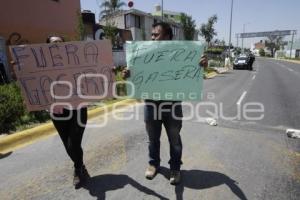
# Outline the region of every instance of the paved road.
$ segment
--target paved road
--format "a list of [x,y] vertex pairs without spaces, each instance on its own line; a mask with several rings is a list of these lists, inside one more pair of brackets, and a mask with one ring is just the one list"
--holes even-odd
[[[85,151],[85,162],[92,177],[88,185],[76,191],[72,186],[72,166],[66,154],[58,137],[54,136],[11,153],[0,160],[0,199],[126,199],[130,200],[151,199],[182,199],[187,200],[210,199],[283,199],[296,200],[300,195],[300,167],[299,140],[287,138],[285,134],[285,128],[299,128],[300,114],[300,76],[300,65],[275,60],[258,58],[254,65],[254,72],[238,70],[204,81],[204,99],[199,109],[192,111],[198,113],[198,117],[193,117],[184,121],[182,136],[184,148],[183,157],[183,183],[176,187],[169,185],[167,164],[169,147],[165,133],[162,137],[162,170],[152,182],[144,178],[144,170],[147,165],[147,138],[144,130],[142,105],[139,104],[121,111],[116,115],[123,118],[135,117],[130,120],[118,120],[110,114],[106,115],[107,125],[103,127],[92,127],[103,122],[105,118],[91,120],[85,134],[83,144]],[[262,120],[250,120],[238,112],[245,110],[243,106],[248,103],[261,103],[264,107],[264,113],[259,112],[249,113],[251,118],[263,115]],[[218,122],[218,126],[210,126],[205,123],[205,118],[215,116]],[[185,116],[192,112],[189,107],[185,106]],[[198,105],[193,103],[194,109]],[[256,105],[251,109],[258,109]]]

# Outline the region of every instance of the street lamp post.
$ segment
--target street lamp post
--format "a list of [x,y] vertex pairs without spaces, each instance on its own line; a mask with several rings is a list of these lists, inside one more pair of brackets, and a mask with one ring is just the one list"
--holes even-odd
[[[244,37],[242,37],[242,51],[244,54]],[[245,33],[245,27],[247,24],[251,24],[249,23],[244,23],[243,26],[243,33]]]
[[[244,54],[244,38],[242,36],[242,51]],[[243,24],[243,33],[245,33],[245,24]]]

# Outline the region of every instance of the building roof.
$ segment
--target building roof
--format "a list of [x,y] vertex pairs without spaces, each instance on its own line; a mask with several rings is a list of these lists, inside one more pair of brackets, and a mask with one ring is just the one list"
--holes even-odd
[[[147,13],[137,9],[130,9],[128,10],[119,10],[110,15],[107,16],[109,17],[113,17],[121,15],[130,14],[135,14],[141,16],[146,16],[154,19],[161,20],[161,16],[157,16],[150,14],[152,13]],[[179,27],[181,26],[181,24],[174,21],[173,20],[164,18],[164,19],[166,22],[176,26]],[[101,19],[100,20],[101,22]]]
[[[178,12],[165,10],[164,11],[163,10],[164,14],[173,15],[175,16],[176,15],[180,16],[181,14],[181,12]],[[161,15],[161,11],[156,11],[151,14],[155,15]]]
[[259,42],[254,44],[255,49],[264,49],[266,47],[265,44],[266,43]]

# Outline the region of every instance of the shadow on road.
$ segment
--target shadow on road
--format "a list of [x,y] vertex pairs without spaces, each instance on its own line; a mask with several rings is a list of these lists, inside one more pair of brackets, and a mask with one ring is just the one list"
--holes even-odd
[[164,197],[152,190],[144,186],[137,182],[133,179],[126,175],[120,174],[104,174],[106,175],[101,175],[90,178],[89,180],[83,188],[87,189],[89,191],[90,195],[97,197],[98,200],[104,200],[106,195],[104,194],[108,191],[110,191],[120,189],[124,187],[129,184],[130,185],[140,191],[145,193],[146,194],[154,196],[164,200],[168,199]]
[[0,159],[6,158],[7,157],[11,155],[12,153],[13,152],[9,152],[4,154],[0,153]]
[[[246,196],[237,184],[237,182],[233,180],[229,177],[224,174],[217,172],[212,171],[192,170],[182,170],[182,180],[181,184],[180,184],[175,187],[176,197],[177,200],[183,200],[183,196],[184,188],[196,189],[197,190],[206,189],[224,184],[226,184],[230,189],[239,199],[243,200],[247,200]],[[169,179],[169,169],[165,168],[166,167],[161,167],[159,171],[159,173],[163,175],[165,178]]]

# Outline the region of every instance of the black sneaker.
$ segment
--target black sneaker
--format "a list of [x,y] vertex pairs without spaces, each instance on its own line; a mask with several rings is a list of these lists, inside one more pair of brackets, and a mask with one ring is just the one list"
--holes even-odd
[[84,165],[78,169],[76,169],[74,170],[73,185],[74,185],[76,189],[83,185],[90,176],[85,166]]

